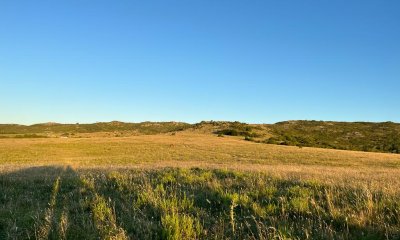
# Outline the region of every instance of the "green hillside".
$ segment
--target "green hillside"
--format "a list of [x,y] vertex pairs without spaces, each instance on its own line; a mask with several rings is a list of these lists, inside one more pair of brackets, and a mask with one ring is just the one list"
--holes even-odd
[[400,124],[389,122],[378,123],[356,122],[352,123],[344,122],[301,121],[290,121],[288,122],[281,122],[270,126],[275,137],[268,139],[267,143],[275,143],[287,145],[318,147],[350,150],[373,151],[400,153]]
[[381,152],[400,153],[400,124],[391,122],[376,123],[366,122],[335,122],[313,121],[287,121],[274,124],[253,125],[249,125],[238,123],[232,123],[228,126],[214,133],[219,134],[238,136],[243,136],[248,140],[271,144],[287,145],[303,147],[315,147],[337,149],[364,151]]

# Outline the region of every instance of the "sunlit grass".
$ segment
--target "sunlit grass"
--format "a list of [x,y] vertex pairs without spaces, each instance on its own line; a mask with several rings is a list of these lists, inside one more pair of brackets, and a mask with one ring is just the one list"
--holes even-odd
[[[313,182],[301,181],[295,178],[283,179],[273,177],[267,174],[256,174],[232,171],[195,169],[129,170],[110,171],[98,170],[82,170],[66,172],[60,168],[43,167],[24,171],[39,171],[54,172],[53,176],[44,181],[35,180],[28,177],[15,177],[23,173],[11,173],[1,176],[0,182],[3,188],[1,195],[1,235],[10,238],[20,238],[37,237],[43,240],[49,236],[56,238],[72,238],[78,236],[86,238],[99,237],[103,239],[152,239],[156,238],[171,239],[237,238],[242,239],[265,239],[273,237],[288,238],[327,238],[335,239],[358,238],[394,238],[400,234],[400,195],[373,190],[367,187],[326,185]],[[34,194],[41,189],[44,197],[35,199]],[[26,197],[25,201],[12,201],[18,197]],[[28,188],[34,181],[36,188]],[[36,203],[29,206],[26,201]],[[28,216],[38,216],[33,219]]]
[[400,224],[399,155],[353,152],[306,148],[288,147],[251,143],[227,137],[222,139],[215,136],[197,134],[189,135],[178,135],[140,136],[128,138],[60,139],[0,139],[1,172],[0,177],[0,239],[308,239],[395,239],[400,237]]

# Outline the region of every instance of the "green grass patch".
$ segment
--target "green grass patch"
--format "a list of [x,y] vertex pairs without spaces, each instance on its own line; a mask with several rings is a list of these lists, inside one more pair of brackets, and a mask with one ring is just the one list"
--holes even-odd
[[0,175],[0,237],[8,239],[26,239],[40,236],[56,239],[184,239],[268,239],[272,238],[357,239],[396,238],[400,233],[400,196],[391,195],[364,187],[360,188],[326,185],[311,181],[307,182],[288,179],[277,179],[268,175],[220,170],[208,170],[197,168],[185,170],[178,169],[101,171],[97,170],[81,170],[76,172],[71,169],[65,169],[49,167],[39,167]]

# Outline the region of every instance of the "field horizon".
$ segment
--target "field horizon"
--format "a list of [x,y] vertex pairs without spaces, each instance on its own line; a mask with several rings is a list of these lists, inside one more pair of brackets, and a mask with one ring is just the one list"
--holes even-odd
[[288,122],[297,122],[301,121],[318,122],[346,123],[391,123],[400,124],[400,122],[390,120],[382,121],[377,121],[359,120],[355,121],[347,120],[326,120],[304,119],[291,119],[272,122],[251,122],[247,121],[227,120],[211,120],[213,119],[208,120],[194,121],[193,122],[187,121],[172,120],[158,121],[149,120],[141,121],[122,121],[115,119],[117,120],[103,121],[91,121],[85,122],[77,121],[67,122],[53,121],[49,121],[26,123],[8,122],[4,122],[0,123],[0,125],[19,125],[23,126],[46,125],[62,125],[85,124],[108,123],[125,123],[129,124],[150,123],[175,123],[194,124],[198,124],[204,122],[238,122],[251,125],[271,125],[279,123]]

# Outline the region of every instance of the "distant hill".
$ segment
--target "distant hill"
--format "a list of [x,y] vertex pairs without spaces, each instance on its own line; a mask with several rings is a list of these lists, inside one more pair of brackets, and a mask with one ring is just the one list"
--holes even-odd
[[268,139],[267,143],[302,146],[329,148],[351,150],[368,151],[387,152],[400,153],[400,124],[391,122],[376,123],[364,122],[334,122],[312,121],[289,121],[285,122],[280,122],[269,126],[274,137]]
[[186,123],[176,122],[153,122],[131,123],[127,123],[115,121],[111,122],[102,122],[90,124],[78,124],[80,123],[72,124],[46,123],[30,125],[28,126],[24,125],[8,124],[0,124],[0,134],[32,134],[55,133],[63,134],[70,133],[84,133],[107,132],[129,131],[133,131],[137,132],[141,134],[151,134],[164,133],[176,131],[181,131],[190,127],[191,125]]
[[251,141],[270,144],[289,145],[303,147],[316,147],[349,150],[380,152],[400,153],[400,124],[391,122],[374,123],[368,122],[341,122],[307,121],[290,121],[280,122],[273,124],[247,124],[238,122],[210,121],[205,121],[195,124],[191,124],[179,122],[155,122],[127,123],[115,121],[111,122],[104,122],[89,124],[68,124],[50,123],[36,124],[28,126],[13,124],[0,124],[0,138],[9,137],[45,137],[50,134],[57,134],[63,136],[69,136],[81,133],[114,132],[130,132],[138,134],[149,134],[170,133],[180,131],[195,131],[203,133],[212,133],[221,136],[235,136],[242,137],[246,140]]
[[246,124],[235,122],[228,123],[224,122],[203,122],[204,125],[211,124],[222,126],[221,128],[213,132],[220,135],[244,136],[246,140],[271,144],[287,145],[303,147],[315,147],[336,149],[379,152],[400,153],[400,124],[391,122],[374,123],[368,122],[335,122],[313,121],[286,121],[273,124]]

